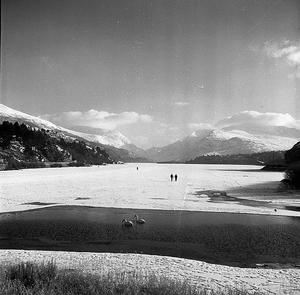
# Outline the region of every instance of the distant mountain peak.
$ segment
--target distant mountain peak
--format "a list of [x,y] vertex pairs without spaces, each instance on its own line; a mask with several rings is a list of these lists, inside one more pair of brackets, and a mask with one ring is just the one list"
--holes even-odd
[[287,150],[297,142],[300,138],[300,126],[298,121],[288,114],[270,113],[261,113],[254,111],[244,111],[219,121],[215,126],[203,128],[195,131],[189,136],[181,140],[158,149],[151,149],[147,150],[148,158],[158,161],[187,161],[203,155],[222,155],[247,154],[271,151],[278,151]]

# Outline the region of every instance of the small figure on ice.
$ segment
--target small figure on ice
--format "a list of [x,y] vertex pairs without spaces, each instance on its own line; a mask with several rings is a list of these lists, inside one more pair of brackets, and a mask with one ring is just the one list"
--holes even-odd
[[174,177],[175,181],[176,182],[178,177],[176,173]]
[[171,174],[170,177],[171,181],[173,181],[173,174]]

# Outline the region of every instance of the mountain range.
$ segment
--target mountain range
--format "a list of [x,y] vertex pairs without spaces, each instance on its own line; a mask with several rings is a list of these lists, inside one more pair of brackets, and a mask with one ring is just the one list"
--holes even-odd
[[75,131],[58,126],[46,120],[17,111],[0,103],[0,122],[6,121],[23,123],[31,127],[48,130],[52,136],[63,138],[78,139],[86,141],[93,145],[98,146],[106,150],[109,155],[112,159],[126,162],[143,161],[152,161],[159,162],[174,161],[183,162],[191,160],[200,156],[211,155],[221,155],[248,154],[272,151],[281,151],[290,149],[300,138],[300,128],[288,114],[262,113],[248,111],[237,114],[219,121],[217,124],[201,128],[184,138],[168,145],[161,147],[155,147],[145,150],[134,145],[126,136],[115,130],[111,131],[99,129],[93,130],[85,127],[79,128]]
[[275,128],[271,128],[264,134],[260,132],[251,133],[244,130],[217,129],[219,128],[202,130],[194,132],[189,136],[183,139],[161,148],[154,148],[147,150],[147,157],[155,161],[173,161],[184,162],[195,158],[199,156],[210,155],[222,155],[245,154],[249,154],[270,151],[280,151],[289,149],[292,146],[300,139],[300,130],[283,127],[279,127],[278,130]]

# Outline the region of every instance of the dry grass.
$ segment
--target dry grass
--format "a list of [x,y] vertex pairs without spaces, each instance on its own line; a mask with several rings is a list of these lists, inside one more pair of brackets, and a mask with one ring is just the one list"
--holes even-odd
[[29,262],[0,268],[0,293],[3,295],[93,295],[113,295],[117,294],[130,295],[145,294],[158,295],[204,295],[208,294],[215,295],[245,295],[250,294],[242,290],[228,289],[225,291],[214,291],[210,292],[204,288],[200,290],[188,285],[186,282],[177,282],[166,278],[158,277],[153,275],[149,277],[145,278],[135,273],[113,273],[101,275],[84,274],[78,271],[59,270],[53,262],[41,264],[36,264]]

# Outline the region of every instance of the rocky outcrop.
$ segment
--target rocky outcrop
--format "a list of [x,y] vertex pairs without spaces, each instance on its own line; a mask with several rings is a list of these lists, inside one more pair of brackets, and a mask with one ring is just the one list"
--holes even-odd
[[291,188],[294,188],[299,189],[300,187],[300,142],[298,142],[289,150],[285,153],[285,159],[288,166],[287,171],[286,169],[285,175],[284,184]]
[[292,148],[286,152],[285,157],[287,164],[292,164],[300,161],[300,142],[297,142]]

